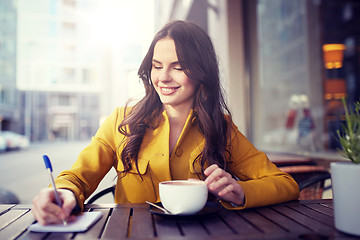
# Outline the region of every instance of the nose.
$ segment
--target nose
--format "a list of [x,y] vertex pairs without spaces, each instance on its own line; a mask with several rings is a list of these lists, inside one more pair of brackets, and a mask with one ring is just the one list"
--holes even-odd
[[171,81],[171,77],[169,71],[167,69],[163,68],[160,73],[159,77],[159,81],[164,82]]

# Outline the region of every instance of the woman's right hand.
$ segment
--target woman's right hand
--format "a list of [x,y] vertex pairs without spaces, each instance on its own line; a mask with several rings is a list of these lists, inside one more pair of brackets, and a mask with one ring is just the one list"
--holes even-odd
[[72,191],[65,189],[58,189],[59,196],[62,202],[62,207],[59,207],[56,203],[54,192],[50,187],[45,189],[41,190],[39,194],[33,199],[33,205],[32,212],[35,218],[40,224],[45,225],[58,223],[62,223],[64,219],[65,220],[69,219],[70,215],[72,211],[76,205],[76,200],[75,196]]

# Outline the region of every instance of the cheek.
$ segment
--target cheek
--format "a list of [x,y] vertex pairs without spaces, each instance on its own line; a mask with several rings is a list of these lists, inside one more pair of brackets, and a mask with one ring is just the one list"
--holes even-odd
[[158,78],[156,73],[153,71],[151,71],[150,78],[152,79],[150,79],[152,83],[156,82]]
[[194,82],[187,77],[188,78],[185,78],[183,82],[185,86],[186,85],[189,89],[193,89],[191,90],[195,91],[196,87]]

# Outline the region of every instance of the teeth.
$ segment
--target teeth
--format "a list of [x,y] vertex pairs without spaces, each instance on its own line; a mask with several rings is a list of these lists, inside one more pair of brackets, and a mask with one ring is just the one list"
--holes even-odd
[[175,90],[177,88],[163,88],[165,87],[161,88],[162,91],[167,92],[171,92]]

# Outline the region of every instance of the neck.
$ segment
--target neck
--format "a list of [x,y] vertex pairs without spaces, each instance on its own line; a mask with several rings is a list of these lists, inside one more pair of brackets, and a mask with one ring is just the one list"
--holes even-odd
[[164,108],[166,111],[169,119],[170,125],[175,125],[179,126],[179,125],[183,126],[185,123],[189,113],[191,109],[191,107],[175,108],[171,106],[167,105],[164,105]]
[[170,126],[169,141],[169,152],[172,153],[174,148],[176,145],[180,136],[187,119],[189,112],[191,109],[190,107],[179,109],[181,108],[172,108],[174,107],[168,105],[164,105],[164,110],[165,108],[168,117]]

